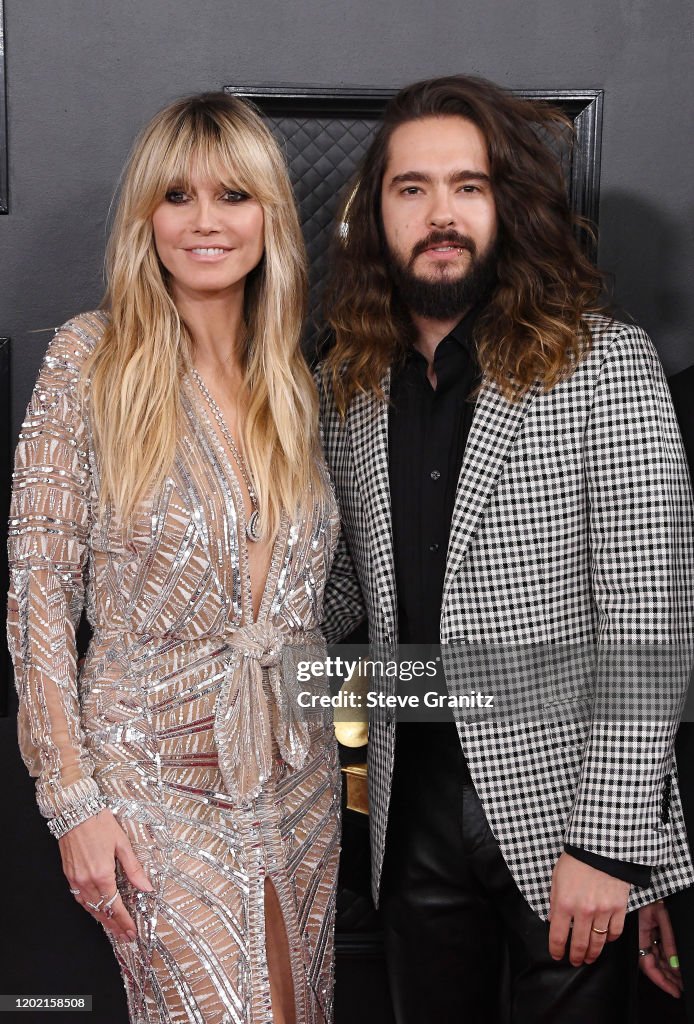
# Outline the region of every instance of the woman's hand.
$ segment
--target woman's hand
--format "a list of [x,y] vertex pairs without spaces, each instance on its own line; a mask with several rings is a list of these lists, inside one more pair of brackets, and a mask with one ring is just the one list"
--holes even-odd
[[136,939],[135,924],[125,907],[116,886],[116,859],[129,880],[138,889],[151,892],[155,891],[148,877],[135,855],[127,837],[110,810],[105,810],[77,825],[59,840],[63,869],[76,900],[117,938]]
[[663,901],[659,900],[638,910],[639,920],[639,949],[649,951],[644,955],[639,955],[639,965],[644,974],[657,986],[675,998],[679,998],[683,990],[683,983],[678,964],[676,944],[667,909]]

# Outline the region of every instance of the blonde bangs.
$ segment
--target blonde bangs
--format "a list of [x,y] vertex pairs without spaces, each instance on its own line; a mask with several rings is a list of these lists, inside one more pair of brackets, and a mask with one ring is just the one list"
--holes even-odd
[[225,188],[239,190],[252,196],[265,207],[275,205],[279,199],[277,187],[272,185],[279,166],[268,158],[267,144],[276,145],[268,129],[260,122],[265,138],[263,144],[248,131],[249,124],[236,125],[208,116],[186,117],[183,112],[172,117],[165,136],[161,138],[161,126],[150,126],[141,139],[141,158],[133,169],[132,182],[133,187],[132,210],[138,220],[148,220],[173,186],[189,189],[196,174],[220,184]]

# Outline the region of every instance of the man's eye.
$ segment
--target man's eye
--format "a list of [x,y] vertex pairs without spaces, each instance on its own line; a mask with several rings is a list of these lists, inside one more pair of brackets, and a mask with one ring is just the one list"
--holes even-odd
[[249,195],[244,192],[236,190],[226,190],[224,194],[225,200],[231,203],[237,203],[242,202],[248,199]]
[[171,203],[176,204],[180,204],[185,202],[187,198],[187,194],[181,189],[171,189],[166,192],[166,200]]
[[416,194],[422,190],[417,186],[407,186],[402,190],[402,194],[407,195],[412,195]]

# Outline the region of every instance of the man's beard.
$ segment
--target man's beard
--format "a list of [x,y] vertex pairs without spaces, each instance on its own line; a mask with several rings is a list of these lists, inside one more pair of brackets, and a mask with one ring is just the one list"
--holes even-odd
[[[391,279],[403,303],[410,312],[427,319],[446,321],[462,315],[472,306],[483,300],[488,296],[496,282],[496,271],[498,255],[498,245],[494,241],[480,258],[477,254],[477,247],[472,238],[452,232],[434,232],[415,246],[407,264],[386,246],[386,261]],[[412,268],[418,255],[433,245],[444,245],[448,244],[465,249],[471,254],[468,269],[453,276],[449,276],[434,267],[435,277],[419,277]]]

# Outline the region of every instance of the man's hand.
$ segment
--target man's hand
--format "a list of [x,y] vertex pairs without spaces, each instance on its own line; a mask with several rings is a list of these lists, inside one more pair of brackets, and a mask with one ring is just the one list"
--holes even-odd
[[639,965],[644,974],[657,986],[675,998],[679,998],[683,990],[683,983],[678,964],[677,952],[674,935],[667,910],[661,899],[644,907],[639,910],[639,946],[641,950],[648,950],[645,956],[639,955]]
[[600,954],[606,942],[617,939],[623,930],[630,884],[577,860],[567,853],[562,853],[554,867],[550,899],[550,914],[549,951],[553,958],[559,960],[564,956],[568,936],[571,929],[570,963],[575,966],[594,962]]

